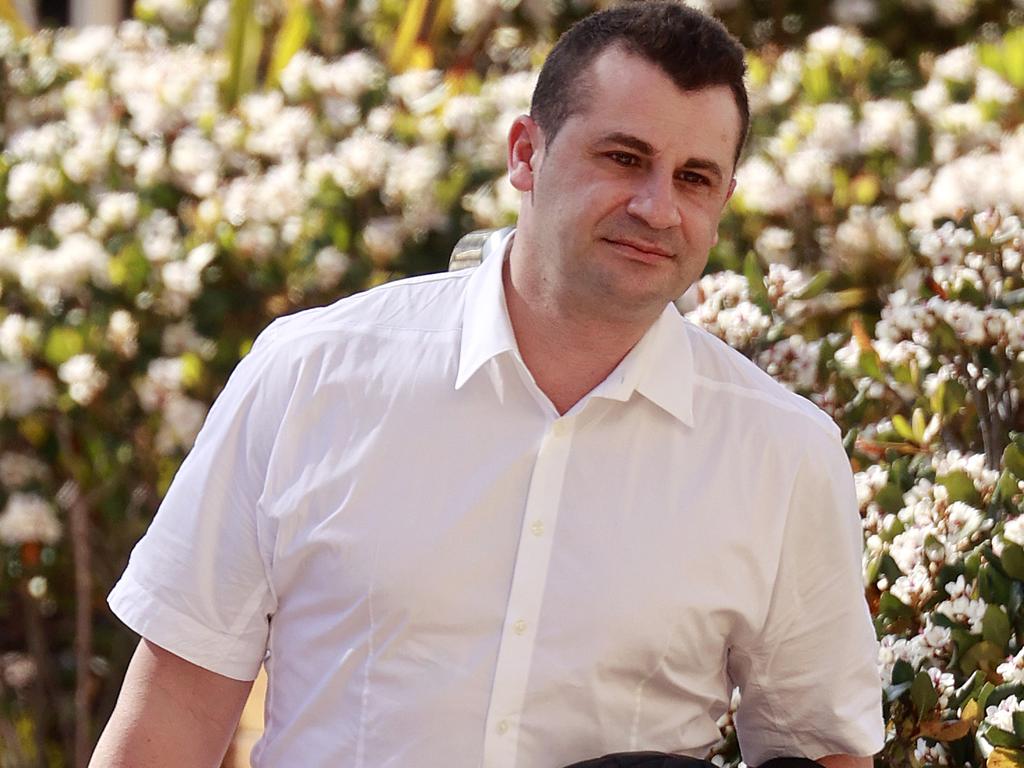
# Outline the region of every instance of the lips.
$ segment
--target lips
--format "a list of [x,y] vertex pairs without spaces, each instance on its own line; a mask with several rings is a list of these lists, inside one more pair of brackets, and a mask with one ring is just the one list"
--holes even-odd
[[668,251],[658,246],[640,241],[629,239],[620,239],[602,238],[607,242],[626,252],[630,256],[649,263],[655,263],[663,260],[672,258],[672,254]]

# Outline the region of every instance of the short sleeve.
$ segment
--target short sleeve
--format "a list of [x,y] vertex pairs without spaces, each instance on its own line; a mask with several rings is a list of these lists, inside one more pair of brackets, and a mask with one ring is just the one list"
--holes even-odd
[[877,669],[877,642],[865,599],[862,576],[862,534],[852,472],[838,437],[815,441],[815,449],[807,450],[795,476],[774,588],[766,622],[757,641],[751,647],[730,649],[730,675],[741,689],[741,703],[735,719],[743,761],[752,766],[783,756],[817,759],[830,754],[873,755],[883,746],[884,736],[881,706],[881,684]]
[[125,572],[108,597],[110,608],[130,629],[163,648],[199,666],[238,680],[254,680],[265,655],[270,617],[277,606],[268,575],[273,536],[257,512],[269,458],[287,396],[279,361],[275,366],[275,350],[268,329],[236,367],[210,411],[194,445],[178,471],[147,533],[134,548]]

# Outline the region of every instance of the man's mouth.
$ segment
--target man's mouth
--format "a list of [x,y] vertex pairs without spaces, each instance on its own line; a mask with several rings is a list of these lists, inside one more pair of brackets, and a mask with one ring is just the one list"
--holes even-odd
[[618,247],[632,257],[650,263],[657,263],[664,260],[673,258],[673,254],[661,247],[641,241],[630,239],[622,239],[602,238],[607,242]]

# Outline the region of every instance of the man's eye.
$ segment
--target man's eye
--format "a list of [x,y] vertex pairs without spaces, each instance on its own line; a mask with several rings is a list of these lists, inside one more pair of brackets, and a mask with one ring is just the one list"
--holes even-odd
[[688,183],[693,183],[710,186],[711,182],[706,176],[692,171],[685,171],[680,174],[680,179]]
[[621,152],[612,152],[606,155],[616,163],[625,167],[631,167],[638,164],[638,159],[633,155]]

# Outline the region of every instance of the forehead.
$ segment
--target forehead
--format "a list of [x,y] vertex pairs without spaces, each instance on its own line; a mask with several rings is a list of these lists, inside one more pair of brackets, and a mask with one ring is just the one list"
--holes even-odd
[[740,132],[740,114],[731,90],[725,85],[712,86],[698,91],[682,91],[663,70],[645,58],[612,46],[596,57],[577,83],[581,88],[580,110],[569,117],[563,127],[585,141],[610,133],[628,133],[643,139],[660,151],[693,153],[698,151],[722,163],[722,168],[730,168]]

